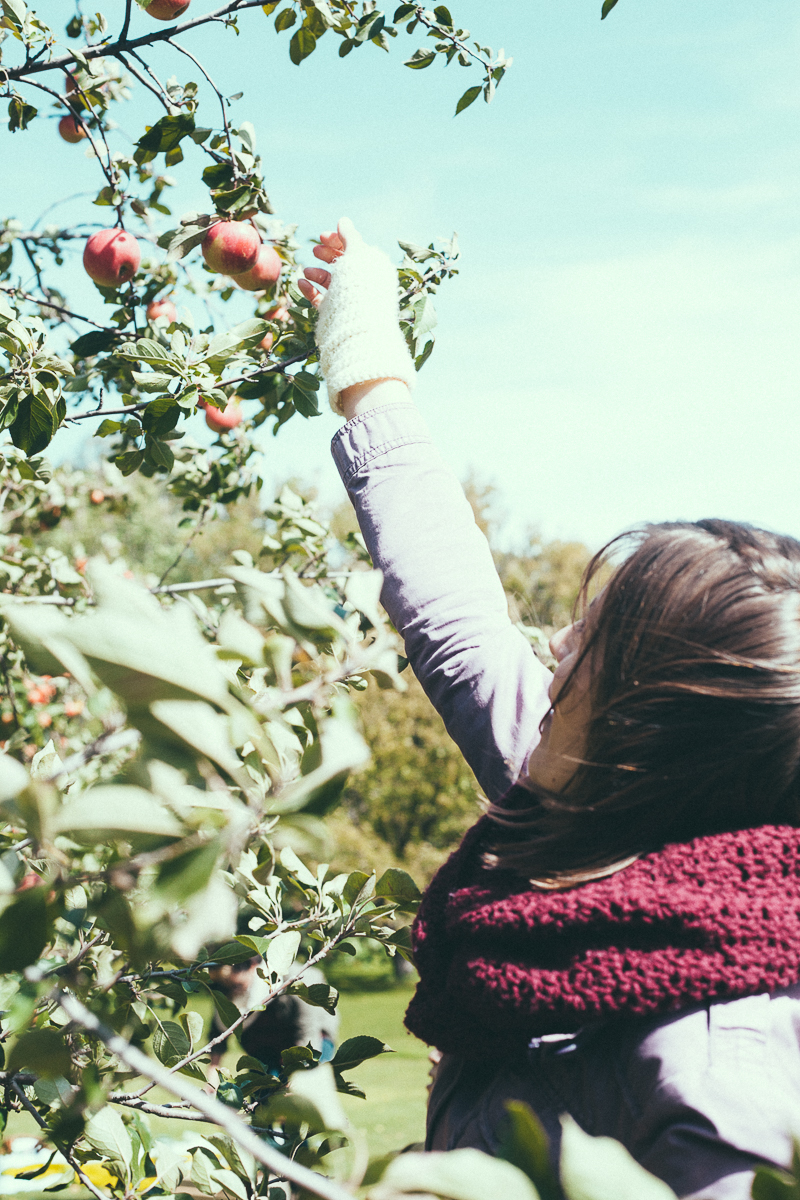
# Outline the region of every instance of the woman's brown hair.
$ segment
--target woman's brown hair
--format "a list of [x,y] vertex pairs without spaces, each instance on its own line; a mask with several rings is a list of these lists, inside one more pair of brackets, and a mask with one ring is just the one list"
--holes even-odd
[[589,590],[611,555],[631,540],[635,547],[593,602],[580,657],[558,696],[567,695],[581,661],[592,656],[592,712],[585,752],[570,782],[559,794],[532,794],[530,804],[492,805],[488,813],[504,831],[496,848],[496,863],[544,880],[575,878],[674,841],[686,841],[700,835],[770,823],[799,825],[800,817],[800,541],[722,519],[654,525],[618,537],[594,556],[586,571],[575,612],[585,616]]

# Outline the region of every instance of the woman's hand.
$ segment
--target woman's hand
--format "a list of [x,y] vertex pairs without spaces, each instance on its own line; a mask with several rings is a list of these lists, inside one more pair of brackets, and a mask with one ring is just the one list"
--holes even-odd
[[[399,379],[388,377],[366,380],[342,388],[338,395],[337,410],[348,420],[362,412],[381,404],[399,400],[409,400],[408,386]],[[336,232],[325,232],[320,235],[320,244],[314,247],[314,256],[329,265],[334,263],[349,249],[353,250],[363,246],[363,240],[351,221],[345,218],[340,221]],[[319,309],[332,282],[331,272],[319,267],[311,267],[304,270],[304,278],[298,282],[299,289],[309,302]],[[325,293],[320,292],[319,287],[326,289]]]

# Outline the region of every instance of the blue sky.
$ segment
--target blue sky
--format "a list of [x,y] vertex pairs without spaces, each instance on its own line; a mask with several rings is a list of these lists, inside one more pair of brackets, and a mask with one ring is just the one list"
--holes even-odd
[[[412,40],[401,33],[389,57],[370,46],[340,61],[331,34],[298,69],[260,10],[242,15],[240,38],[216,28],[184,36],[226,92],[245,91],[233,114],[255,124],[275,212],[309,238],[345,213],[391,254],[398,238],[423,241],[458,230],[463,253],[462,274],[440,291],[438,348],[420,376],[416,396],[447,459],[462,478],[470,470],[500,487],[511,539],[536,525],[548,536],[577,537],[595,545],[639,521],[722,515],[800,534],[800,337],[800,74],[800,15],[794,2],[774,0],[766,7],[738,0],[622,0],[602,24],[598,1],[453,0],[450,11],[481,40],[516,59],[490,107],[478,102],[454,121],[451,114],[472,73],[454,66],[413,72],[401,67]],[[2,211],[29,219],[60,195],[94,188],[96,167],[43,121],[27,136],[3,137]],[[276,440],[265,438],[266,473],[277,479],[296,472],[333,497],[337,486],[327,447],[337,419],[327,414],[309,423],[295,418]],[[177,169],[176,211],[207,205],[186,164]],[[68,272],[73,302],[100,309],[75,259]],[[130,129],[159,114],[139,93],[119,122]],[[82,198],[58,210],[59,219],[95,219],[104,213]],[[198,74],[168,60],[160,50],[153,62],[185,80]],[[45,20],[64,8],[57,0],[39,5]],[[117,0],[103,8],[114,24],[123,4]]]

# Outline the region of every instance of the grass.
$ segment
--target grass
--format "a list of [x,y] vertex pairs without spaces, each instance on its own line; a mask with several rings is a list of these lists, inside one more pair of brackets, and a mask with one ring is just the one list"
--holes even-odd
[[340,1003],[341,1025],[340,1040],[359,1034],[368,1034],[380,1038],[395,1051],[364,1063],[349,1076],[368,1095],[366,1100],[344,1096],[342,1100],[347,1115],[353,1124],[367,1133],[370,1153],[374,1155],[400,1149],[411,1143],[424,1141],[425,1132],[426,1087],[428,1080],[428,1048],[406,1031],[403,1025],[403,1014],[413,991],[410,987],[403,987],[384,992],[343,994]]
[[[367,1095],[366,1100],[342,1096],[343,1107],[352,1124],[366,1133],[371,1157],[424,1141],[427,1074],[427,1047],[407,1032],[403,1025],[403,1015],[413,989],[409,985],[384,992],[342,993],[339,1009],[341,1021],[340,1041],[363,1033],[375,1036],[391,1047],[394,1052],[366,1062],[350,1073],[350,1077]],[[6,1139],[39,1133],[32,1118],[26,1113],[11,1113],[5,1135]],[[150,1117],[151,1127],[156,1135],[178,1135],[190,1126],[186,1123]],[[60,1194],[66,1198],[89,1196],[81,1188],[71,1188]],[[26,1192],[26,1200],[49,1200],[53,1194]],[[225,1057],[233,1067],[240,1053],[238,1043]],[[169,1099],[155,1091],[152,1099]]]

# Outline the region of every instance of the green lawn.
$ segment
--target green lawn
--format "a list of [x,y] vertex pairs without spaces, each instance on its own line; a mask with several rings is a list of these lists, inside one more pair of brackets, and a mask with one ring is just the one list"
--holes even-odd
[[380,1154],[424,1140],[425,1130],[426,1087],[428,1079],[427,1047],[406,1031],[403,1025],[403,1015],[412,993],[411,987],[386,992],[343,994],[340,1003],[342,1040],[359,1033],[379,1037],[396,1052],[364,1063],[350,1074],[353,1081],[367,1093],[366,1101],[346,1096],[342,1098],[347,1115],[354,1125],[366,1131],[371,1154]]

